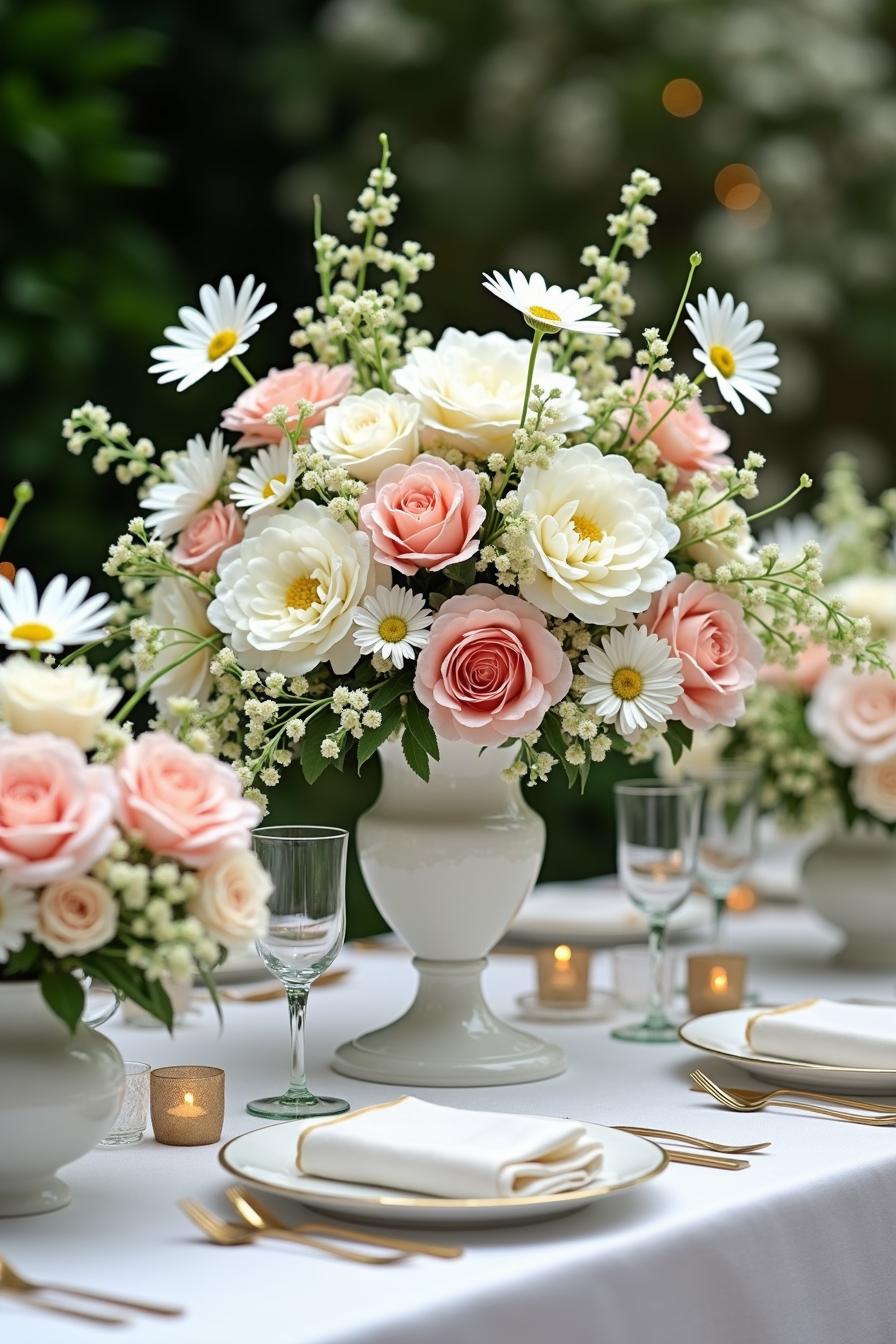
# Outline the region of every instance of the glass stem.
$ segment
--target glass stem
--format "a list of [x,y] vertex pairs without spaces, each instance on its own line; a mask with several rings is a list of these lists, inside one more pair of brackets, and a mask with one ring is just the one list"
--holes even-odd
[[291,1051],[290,1058],[290,1080],[289,1093],[305,1095],[308,1091],[305,1070],[305,1054],[304,1031],[308,997],[308,986],[287,986],[287,999],[290,1022]]
[[719,893],[718,888],[714,893],[714,919],[713,948],[717,951],[721,946],[721,935],[723,916],[727,907],[727,891]]
[[646,1026],[657,1027],[667,1025],[668,1020],[666,1011],[665,994],[665,977],[664,973],[666,926],[665,920],[655,920],[650,924],[648,936],[649,962],[649,993]]

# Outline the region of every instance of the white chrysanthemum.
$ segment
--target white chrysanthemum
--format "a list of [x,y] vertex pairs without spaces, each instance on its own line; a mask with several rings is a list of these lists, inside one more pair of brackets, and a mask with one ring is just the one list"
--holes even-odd
[[429,629],[433,620],[433,614],[425,605],[423,597],[409,589],[397,586],[378,586],[374,594],[369,595],[354,613],[354,641],[365,655],[376,653],[400,670],[406,660],[411,661],[416,658],[416,651],[424,647],[429,639]]
[[196,514],[211,503],[218,492],[228,457],[228,453],[221,430],[215,429],[212,433],[207,448],[201,434],[188,440],[185,452],[177,454],[170,466],[171,480],[160,482],[153,486],[141,502],[141,508],[148,512],[147,523],[158,537],[165,539],[182,530]]
[[361,481],[371,484],[388,466],[409,465],[419,453],[419,404],[406,394],[390,394],[379,388],[373,388],[359,395],[349,395],[326,411],[323,424],[312,428],[310,434],[312,447]]
[[9,649],[59,653],[65,645],[77,646],[102,638],[115,610],[105,594],[96,594],[84,600],[89,588],[89,580],[84,576],[70,585],[66,576],[56,575],[39,598],[33,577],[27,569],[19,569],[13,581],[0,575],[0,642]]
[[668,642],[634,624],[622,630],[610,630],[602,639],[599,647],[591,646],[579,665],[579,673],[588,679],[589,685],[581,697],[582,703],[591,705],[605,722],[614,724],[623,737],[630,738],[643,729],[665,723],[672,715],[672,709],[679,697],[682,680],[680,659],[673,657]]
[[[531,343],[525,339],[513,340],[498,331],[484,335],[447,328],[434,349],[418,347],[411,351],[408,362],[394,373],[393,381],[420,404],[421,442],[424,448],[453,447],[482,461],[497,452],[506,456],[513,448],[513,436],[523,409]],[[535,362],[534,382],[546,390],[557,389],[561,395],[551,401],[551,432],[573,433],[590,425],[585,403],[572,376],[553,372],[550,354],[540,351]]]
[[548,614],[562,618],[572,615],[592,625],[622,625],[647,608],[652,595],[673,579],[676,571],[666,556],[679,539],[679,529],[667,517],[667,497],[662,487],[637,473],[626,458],[614,455],[604,456],[594,444],[581,444],[559,452],[546,468],[526,467],[517,489],[521,511],[534,517],[528,536],[537,572],[534,579],[521,585],[522,595]]
[[575,289],[562,289],[556,285],[548,286],[540,273],[536,272],[527,278],[520,270],[510,269],[508,279],[496,270],[492,275],[484,273],[484,287],[491,293],[521,312],[530,327],[545,332],[564,330],[597,336],[614,336],[619,334],[618,329],[608,322],[587,320],[603,306],[584,297]]
[[245,353],[250,338],[257,332],[261,323],[277,309],[274,303],[258,306],[265,290],[265,284],[255,285],[254,276],[248,275],[236,293],[231,276],[224,276],[217,289],[209,284],[202,285],[199,296],[201,312],[191,307],[182,307],[178,313],[182,326],[165,327],[164,336],[175,344],[152,348],[151,357],[158,362],[150,366],[149,372],[157,375],[160,384],[178,380],[177,391],[184,390],[210,372],[217,372],[231,359]]
[[282,672],[289,676],[303,675],[327,660],[339,676],[350,670],[361,655],[352,637],[353,612],[365,595],[372,570],[368,535],[334,520],[324,506],[302,499],[290,511],[251,518],[244,539],[221,557],[216,595],[209,608],[209,620],[229,637],[229,642],[243,666]]
[[26,935],[34,931],[37,921],[37,898],[33,891],[16,887],[4,876],[0,874],[0,964],[5,964],[11,953],[19,951],[24,945]]
[[106,721],[123,694],[122,690],[109,681],[107,676],[92,669],[84,662],[52,667],[18,653],[0,664],[0,717],[5,725],[15,733],[49,732],[72,740],[85,752],[93,746],[98,728]]
[[716,380],[720,393],[739,415],[744,413],[743,397],[767,413],[772,410],[767,395],[774,395],[780,384],[780,377],[767,371],[778,363],[777,349],[773,343],[759,340],[765,325],[759,320],[750,321],[748,305],[742,301],[735,307],[733,296],[727,292],[720,301],[714,288],[710,288],[706,295],[697,296],[697,306],[686,304],[688,316],[685,323],[699,345],[692,354],[704,367],[706,374]]
[[153,590],[149,615],[149,624],[168,628],[162,635],[163,643],[151,670],[151,676],[169,667],[150,687],[149,697],[161,715],[166,718],[168,698],[180,697],[197,700],[203,705],[208,699],[214,686],[209,666],[215,650],[208,647],[201,648],[177,666],[171,666],[190,652],[189,634],[203,640],[217,633],[208,616],[208,601],[200,590],[188,581],[171,577],[160,580]]
[[230,495],[235,505],[248,516],[279,507],[289,496],[294,488],[297,472],[294,452],[288,439],[284,439],[278,444],[260,449],[247,466],[240,469],[235,480],[230,487]]

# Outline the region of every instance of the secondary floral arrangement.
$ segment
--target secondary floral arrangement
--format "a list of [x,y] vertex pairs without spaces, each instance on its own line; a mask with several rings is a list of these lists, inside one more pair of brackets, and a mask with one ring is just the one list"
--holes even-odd
[[[762,765],[764,804],[792,829],[807,828],[835,812],[849,823],[873,822],[896,831],[896,680],[887,668],[872,668],[858,675],[832,663],[827,646],[811,641],[788,668],[768,664],[748,700],[747,711],[726,751],[747,754]],[[823,496],[813,513],[777,525],[771,534],[783,557],[796,555],[809,534],[819,539],[829,594],[851,614],[869,624],[875,636],[887,644],[891,658],[896,654],[896,491],[888,490],[876,503],[866,499],[855,460],[840,454],[831,461],[825,477]]]
[[[353,754],[360,767],[391,735],[400,733],[407,764],[425,780],[441,739],[517,748],[510,772],[535,784],[558,762],[573,784],[612,749],[647,756],[663,734],[677,754],[695,729],[736,723],[768,647],[790,660],[812,641],[868,666],[883,660],[867,629],[822,595],[816,543],[785,561],[775,546],[756,547],[742,502],[756,497],[760,454],[734,465],[720,411],[771,410],[777,354],[743,304],[712,290],[687,302],[700,255],[692,255],[683,292],[667,331],[647,327],[637,352],[623,332],[634,310],[626,258],[645,255],[659,181],[635,170],[609,223],[610,248],[583,250],[584,280],[568,290],[516,271],[486,276],[486,289],[517,312],[530,338],[448,329],[437,338],[412,325],[421,306],[416,284],[434,261],[416,242],[388,243],[398,201],[385,136],[381,159],[349,215],[350,243],[324,232],[316,203],[315,254],[321,292],[315,304],[295,311],[294,362],[256,379],[243,361],[251,339],[274,310],[253,278],[201,287],[198,308],[185,307],[153,355],[152,374],[184,391],[201,378],[230,368],[247,384],[209,433],[157,458],[153,444],[90,402],[72,412],[62,431],[72,453],[92,445],[94,467],[139,485],[141,513],[112,546],[106,572],[121,579],[128,610],[117,632],[131,641],[120,657],[139,695],[147,690],[160,722],[184,742],[232,761],[250,796],[260,801],[297,756],[309,781]],[[692,339],[695,373],[674,372],[670,348],[682,321]],[[708,387],[722,404],[701,404]]]

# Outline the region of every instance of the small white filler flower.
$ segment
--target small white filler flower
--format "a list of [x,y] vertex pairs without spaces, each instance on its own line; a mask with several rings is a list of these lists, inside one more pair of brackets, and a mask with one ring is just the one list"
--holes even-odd
[[422,596],[400,586],[388,587],[381,585],[354,612],[354,641],[364,654],[369,655],[376,653],[400,671],[406,660],[411,661],[416,658],[416,651],[424,647],[428,641],[433,615],[425,606]]
[[672,656],[668,642],[632,623],[623,629],[611,629],[602,639],[599,647],[590,646],[578,670],[591,683],[581,696],[582,703],[593,705],[605,722],[614,723],[622,736],[628,739],[646,727],[662,725],[671,717],[673,708],[679,697],[682,680],[680,660]]
[[161,539],[169,538],[184,528],[194,516],[213,501],[219,489],[228,456],[222,432],[216,429],[212,433],[207,447],[201,435],[195,436],[188,441],[186,451],[175,456],[170,469],[172,480],[160,482],[153,486],[141,502],[141,507],[149,513],[147,523]]
[[37,899],[32,891],[15,887],[4,877],[0,876],[0,964],[5,964],[11,953],[19,951],[24,945],[26,935],[34,931],[37,921]]
[[230,488],[231,498],[247,517],[265,510],[278,507],[287,499],[294,487],[297,471],[293,449],[288,439],[283,439],[279,444],[263,448],[253,457],[248,465],[240,469]]
[[537,272],[527,277],[520,271],[511,268],[508,279],[496,270],[492,275],[484,273],[484,288],[522,313],[528,325],[534,329],[547,333],[563,330],[596,336],[614,336],[620,334],[609,322],[589,320],[601,307],[572,289],[564,290],[556,285],[547,285],[541,274]]
[[245,277],[237,293],[230,275],[223,277],[217,289],[208,283],[201,287],[199,298],[201,310],[183,306],[178,313],[182,326],[165,327],[164,336],[174,344],[152,348],[151,355],[156,362],[148,369],[162,384],[178,380],[177,391],[185,390],[210,372],[217,372],[248,349],[248,340],[258,331],[260,324],[276,310],[274,302],[258,307],[265,290],[265,284],[255,285],[254,275]]
[[780,384],[780,377],[767,371],[778,363],[777,347],[771,342],[759,340],[765,324],[758,320],[749,321],[749,308],[743,301],[736,306],[732,294],[726,293],[721,301],[713,287],[706,294],[698,296],[696,306],[687,303],[685,324],[698,343],[692,354],[704,366],[705,374],[716,380],[721,395],[739,415],[744,413],[743,397],[767,413],[772,411],[767,395],[774,395]]
[[53,578],[39,598],[32,574],[27,569],[19,569],[13,582],[0,575],[0,642],[9,649],[58,653],[66,645],[80,645],[102,638],[115,610],[105,594],[96,594],[84,600],[89,588],[89,580],[82,577],[69,586],[69,580],[61,574]]

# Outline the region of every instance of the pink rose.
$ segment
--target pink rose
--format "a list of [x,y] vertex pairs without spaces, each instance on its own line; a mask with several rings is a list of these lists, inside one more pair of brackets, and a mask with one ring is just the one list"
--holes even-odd
[[116,795],[114,776],[108,767],[89,765],[83,752],[72,741],[41,732],[23,736],[7,733],[0,735],[0,871],[14,884],[32,888],[46,883],[83,874],[108,852],[117,835],[113,820]]
[[821,741],[833,762],[845,766],[862,763],[878,763],[896,755],[896,681],[886,670],[855,675],[848,666],[831,667],[818,684],[807,709],[807,721],[810,728]]
[[449,464],[437,457],[425,453],[408,465],[398,465],[385,469],[360,500],[360,527],[372,537],[376,559],[407,575],[414,575],[418,569],[438,570],[471,557],[479,548],[478,531],[486,516],[480,501],[480,487],[475,473]]
[[88,876],[79,876],[52,882],[45,887],[39,898],[37,924],[33,937],[58,957],[82,955],[101,947],[111,940],[116,932],[118,920],[117,905],[109,890],[100,881]]
[[744,693],[755,684],[764,655],[761,643],[747,628],[742,607],[735,599],[718,591],[710,585],[681,574],[654,598],[637,623],[667,641],[674,655],[680,659],[683,678],[681,695],[673,710],[673,716],[692,729],[703,729],[718,725],[732,727],[744,710]]
[[[731,465],[731,459],[726,453],[730,440],[728,434],[714,424],[696,398],[686,408],[666,413],[671,403],[673,387],[669,381],[652,377],[648,391],[658,394],[652,400],[643,399],[640,406],[646,414],[646,422],[634,419],[630,433],[630,443],[648,436],[658,449],[663,463],[675,466],[679,471],[678,485],[686,486],[694,472],[701,471],[714,475],[720,467]],[[629,377],[639,392],[646,379],[645,370],[633,368]],[[616,414],[622,425],[628,424],[628,410]]]
[[462,740],[484,746],[497,746],[509,738],[521,737],[538,729],[547,710],[565,696],[572,682],[572,667],[557,638],[547,630],[544,615],[533,605],[490,584],[474,584],[465,594],[448,599],[440,608],[431,629],[430,640],[418,657],[414,688],[419,700],[428,708],[435,732],[445,740]]
[[187,867],[200,869],[226,853],[250,847],[250,833],[262,816],[257,805],[243,798],[238,778],[229,766],[206,755],[199,755],[164,732],[147,733],[125,747],[114,765],[120,788],[119,822],[126,831],[139,834],[142,841],[153,853],[178,860]]
[[829,667],[829,651],[824,644],[811,643],[797,655],[797,661],[795,667],[787,667],[773,663],[765,663],[759,671],[759,680],[780,689],[794,689],[810,694]]
[[284,405],[289,408],[288,425],[293,426],[298,422],[297,403],[304,400],[313,403],[315,410],[303,421],[303,433],[323,421],[325,411],[338,402],[347,394],[354,380],[354,369],[348,364],[331,367],[321,364],[305,362],[284,370],[271,370],[268,375],[246,389],[222,415],[222,428],[242,434],[234,446],[239,448],[279,442],[283,436],[281,428],[266,421],[265,417],[275,406]]
[[242,520],[234,505],[215,501],[211,506],[198,513],[181,532],[176,546],[172,552],[172,560],[183,568],[197,574],[214,571],[223,552],[241,540],[245,530]]

